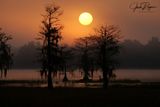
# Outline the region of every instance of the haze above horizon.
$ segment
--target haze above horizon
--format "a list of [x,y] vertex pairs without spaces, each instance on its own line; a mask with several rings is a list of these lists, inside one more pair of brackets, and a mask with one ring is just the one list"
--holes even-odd
[[[69,44],[73,42],[75,38],[85,36],[92,32],[94,28],[103,24],[114,25],[115,25],[119,26],[122,32],[123,39],[136,39],[142,42],[143,43],[147,42],[152,36],[160,36],[160,30],[159,32],[160,24],[159,20],[160,18],[160,8],[156,8],[153,12],[145,13],[133,12],[129,8],[129,4],[133,2],[133,0],[125,0],[121,1],[113,0],[112,1],[108,0],[100,0],[102,1],[96,0],[89,0],[85,1],[77,0],[59,0],[57,1],[55,0],[55,3],[60,6],[63,11],[63,15],[61,17],[61,22],[60,22],[64,27],[63,32],[62,30],[63,40],[64,42]],[[51,1],[51,0],[15,0],[1,0],[0,3],[0,27],[2,27],[4,31],[12,35],[13,35],[12,45],[19,46],[24,44],[28,42],[29,41],[33,41],[37,37],[39,30],[40,32],[40,27],[42,18],[41,14],[43,14],[45,5]],[[88,26],[84,26],[79,23],[78,18],[81,13],[86,11],[89,12],[93,15],[94,19],[93,23],[92,24]],[[160,3],[160,1],[158,0],[147,0],[150,2],[158,7],[159,7]]]

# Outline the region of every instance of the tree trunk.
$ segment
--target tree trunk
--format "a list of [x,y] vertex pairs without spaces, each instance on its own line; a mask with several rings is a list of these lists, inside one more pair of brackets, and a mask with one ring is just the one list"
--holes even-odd
[[51,75],[51,71],[49,71],[48,74],[48,88],[51,89],[53,88],[52,78]]
[[47,50],[48,64],[48,88],[51,89],[53,88],[52,80],[51,71],[52,73],[51,62],[51,48],[50,37],[50,33],[48,36],[48,46]]
[[68,80],[67,75],[66,66],[64,72],[65,70],[65,74],[63,79],[63,82],[67,82]]
[[103,88],[106,89],[108,88],[109,80],[109,78],[107,76],[107,72],[105,71],[103,71]]
[[3,70],[1,68],[1,79],[3,76]]
[[83,79],[85,82],[89,81],[88,72],[86,71],[85,70]]

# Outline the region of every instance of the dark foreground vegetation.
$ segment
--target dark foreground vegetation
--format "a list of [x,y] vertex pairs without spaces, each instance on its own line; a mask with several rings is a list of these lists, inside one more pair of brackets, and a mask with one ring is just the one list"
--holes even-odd
[[147,86],[111,86],[106,90],[98,88],[93,89],[87,88],[55,88],[52,90],[48,90],[48,88],[34,88],[14,87],[1,87],[0,90],[0,106],[3,107],[159,107],[160,105],[160,86],[153,87]]

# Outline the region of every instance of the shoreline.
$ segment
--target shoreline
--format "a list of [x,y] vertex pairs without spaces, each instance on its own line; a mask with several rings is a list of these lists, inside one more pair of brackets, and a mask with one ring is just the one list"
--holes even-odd
[[[0,80],[0,88],[5,87],[20,87],[37,88],[43,88],[47,87],[47,80]],[[103,84],[102,81],[93,81],[95,80],[91,81],[85,82],[82,80],[74,80],[72,81],[63,82],[61,81],[55,81],[53,84],[54,87],[57,88],[102,88]],[[120,80],[114,80],[110,81],[109,86],[110,87],[160,87],[160,82],[143,82],[139,80],[133,80],[124,79]]]

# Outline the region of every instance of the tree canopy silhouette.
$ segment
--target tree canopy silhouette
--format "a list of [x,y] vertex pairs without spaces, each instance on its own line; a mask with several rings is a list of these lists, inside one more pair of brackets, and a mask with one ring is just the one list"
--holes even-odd
[[11,41],[12,37],[11,36],[2,31],[1,27],[0,30],[0,64],[1,76],[2,78],[3,72],[4,70],[4,75],[6,78],[7,72],[7,71],[10,67],[13,61],[12,60],[13,53],[12,55],[11,51],[11,47],[8,42],[9,42],[10,39]]
[[84,72],[83,80],[86,82],[89,81],[89,75],[90,77],[89,70],[90,72],[93,68],[93,66],[94,60],[93,60],[95,56],[94,57],[93,45],[90,37],[89,36],[87,37],[83,37],[76,40],[75,43],[74,50],[76,51],[75,53],[78,60],[77,66],[78,68],[83,70]]
[[103,87],[106,88],[107,88],[109,82],[109,78],[111,77],[113,69],[115,69],[117,62],[115,58],[116,54],[119,53],[120,45],[119,46],[120,35],[120,31],[117,26],[111,25],[104,25],[106,26],[102,26],[96,29],[95,30],[95,35],[94,33],[91,37],[93,41],[94,42],[96,47],[95,47],[97,55],[98,55],[98,63],[101,69],[102,69],[103,75]]
[[53,72],[57,72],[58,68],[60,53],[60,47],[59,43],[62,37],[61,35],[61,31],[62,27],[60,23],[59,22],[59,16],[62,15],[62,12],[59,6],[57,6],[54,4],[50,4],[45,7],[45,14],[41,16],[43,16],[42,25],[40,33],[40,37],[39,39],[43,42],[41,51],[42,59],[42,66],[43,70],[47,70],[48,74],[48,88],[52,88],[53,87],[52,83],[52,79],[51,74]]
[[64,75],[63,82],[67,82],[68,80],[67,75],[67,71],[72,71],[73,67],[73,62],[72,64],[73,60],[72,62],[73,55],[72,48],[65,44],[66,45],[61,46],[61,50],[60,61],[60,69],[58,69],[64,72]]

